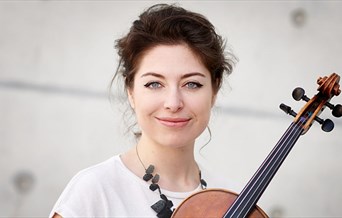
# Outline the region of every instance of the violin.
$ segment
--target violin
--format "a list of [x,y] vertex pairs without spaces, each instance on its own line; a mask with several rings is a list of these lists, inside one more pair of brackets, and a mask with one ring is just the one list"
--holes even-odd
[[220,189],[207,189],[196,193],[185,199],[175,210],[172,216],[173,218],[198,217],[219,217],[232,218],[259,217],[263,218],[268,216],[261,208],[256,205],[261,196],[300,136],[305,134],[316,120],[320,124],[323,131],[330,132],[334,127],[334,123],[329,119],[324,120],[318,117],[323,110],[327,107],[331,109],[333,117],[342,117],[342,108],[341,104],[334,105],[328,102],[335,96],[338,96],[341,92],[339,83],[340,77],[338,74],[334,73],[328,76],[318,78],[317,82],[318,86],[318,93],[310,99],[305,94],[304,89],[299,87],[294,89],[292,93],[293,98],[298,101],[303,100],[307,102],[298,114],[285,104],[281,104],[280,107],[284,112],[295,117],[293,121],[275,146],[249,181],[239,195],[228,190]]

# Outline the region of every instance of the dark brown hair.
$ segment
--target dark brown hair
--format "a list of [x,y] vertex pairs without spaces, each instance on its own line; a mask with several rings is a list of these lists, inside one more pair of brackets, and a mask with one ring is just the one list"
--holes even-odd
[[230,53],[225,53],[225,44],[223,39],[215,31],[214,27],[203,15],[186,10],[184,8],[174,5],[158,4],[149,8],[140,15],[138,20],[135,20],[127,35],[117,40],[115,46],[118,51],[120,59],[118,68],[112,82],[118,74],[122,74],[126,88],[133,88],[134,77],[140,62],[145,52],[158,45],[175,45],[185,43],[200,59],[212,75],[211,76],[214,93],[217,93],[221,86],[224,72],[228,75],[232,72],[236,58]]

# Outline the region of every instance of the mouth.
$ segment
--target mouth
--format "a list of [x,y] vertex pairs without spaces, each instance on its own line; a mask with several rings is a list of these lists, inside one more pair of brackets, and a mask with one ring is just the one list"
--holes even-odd
[[191,118],[174,118],[160,117],[156,117],[157,120],[163,125],[169,127],[176,127],[178,128],[186,126],[189,122],[190,122]]

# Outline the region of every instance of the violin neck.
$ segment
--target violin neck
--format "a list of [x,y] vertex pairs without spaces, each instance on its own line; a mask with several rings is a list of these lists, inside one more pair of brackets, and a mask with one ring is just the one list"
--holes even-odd
[[301,126],[293,122],[288,128],[282,137],[270,153],[245,187],[228,210],[224,216],[226,218],[239,218],[246,217],[255,206],[260,197],[272,179],[294,145],[304,130]]

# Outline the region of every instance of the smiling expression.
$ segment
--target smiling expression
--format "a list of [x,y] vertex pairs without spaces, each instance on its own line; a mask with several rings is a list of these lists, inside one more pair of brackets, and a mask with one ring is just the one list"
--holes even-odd
[[141,139],[161,145],[179,147],[190,145],[194,145],[195,140],[205,129],[209,121],[211,109],[215,100],[210,73],[197,56],[184,44],[178,45],[159,45],[147,51],[142,58],[134,79],[133,87],[128,90],[129,101],[136,114],[137,120],[142,133]]

